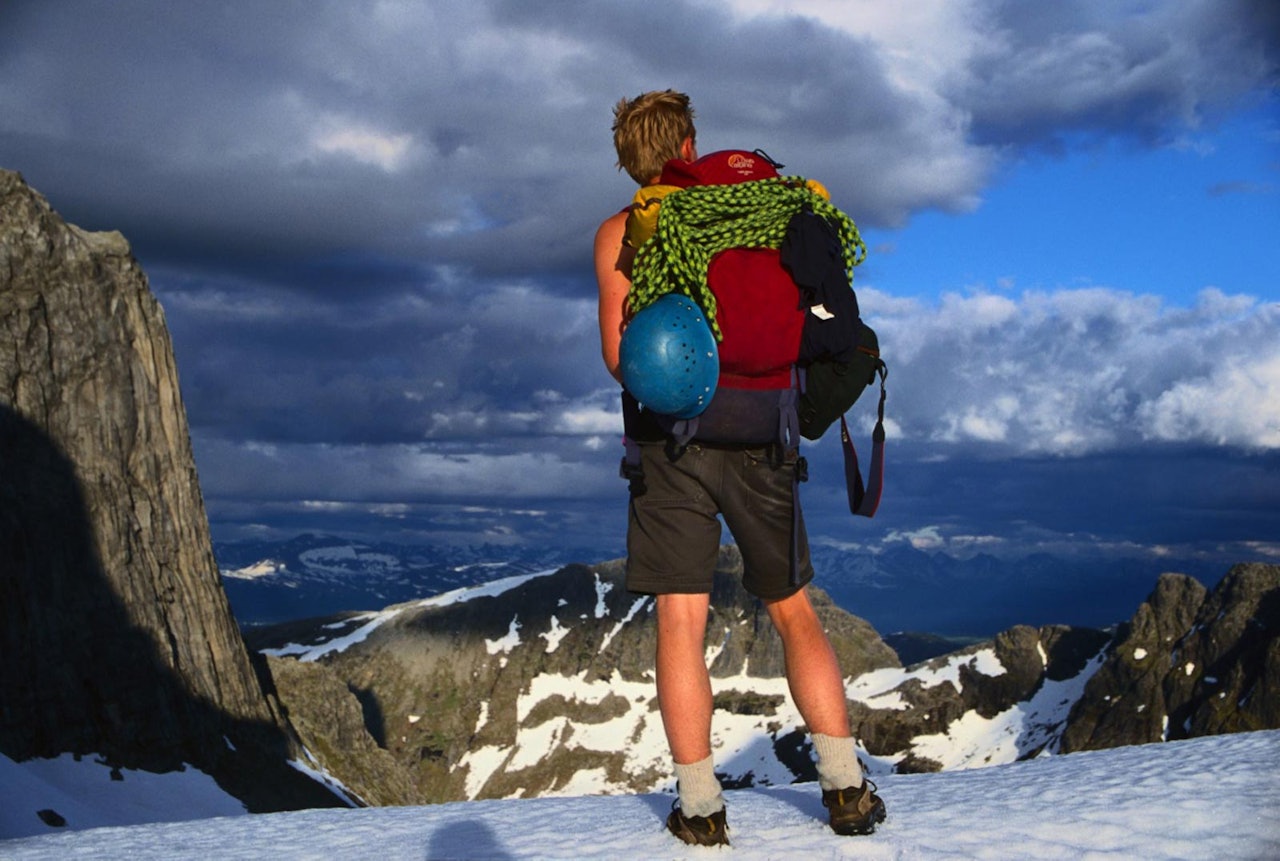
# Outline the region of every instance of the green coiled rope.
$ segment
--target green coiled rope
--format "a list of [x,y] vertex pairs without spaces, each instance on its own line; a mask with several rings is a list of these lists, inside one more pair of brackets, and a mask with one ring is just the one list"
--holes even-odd
[[641,246],[634,261],[627,311],[633,315],[668,293],[677,292],[688,296],[701,307],[717,340],[723,339],[716,318],[716,301],[707,284],[707,270],[714,255],[730,248],[780,248],[791,218],[806,206],[837,227],[847,274],[852,280],[853,269],[865,259],[866,248],[853,221],[824,197],[806,188],[803,177],[777,177],[735,184],[695,186],[668,194],[662,201],[655,235]]

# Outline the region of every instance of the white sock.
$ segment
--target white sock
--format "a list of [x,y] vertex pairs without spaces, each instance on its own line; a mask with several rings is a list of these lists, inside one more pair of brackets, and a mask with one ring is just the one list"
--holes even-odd
[[714,772],[712,755],[705,759],[691,764],[673,764],[678,783],[679,800],[680,808],[685,816],[707,817],[725,807],[720,784]]
[[861,786],[864,779],[857,757],[854,739],[850,737],[835,737],[813,732],[811,738],[817,757],[817,768],[820,787],[824,790],[842,789]]

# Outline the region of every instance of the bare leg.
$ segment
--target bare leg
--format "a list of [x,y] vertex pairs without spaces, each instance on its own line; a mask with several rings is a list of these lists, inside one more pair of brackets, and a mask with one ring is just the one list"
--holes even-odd
[[711,755],[710,739],[713,699],[704,650],[705,631],[710,599],[709,594],[667,594],[657,596],[657,635],[656,680],[660,712],[674,761],[681,764],[691,764],[705,759]]
[[863,785],[864,781],[850,729],[843,678],[833,649],[805,591],[800,590],[788,598],[765,603],[772,620],[782,637],[788,681],[793,698],[808,727],[817,756],[818,781],[824,790],[839,790]]
[[801,589],[787,598],[764,602],[775,628],[779,631],[784,645],[785,665],[789,687],[797,707],[811,732],[841,738],[851,736],[843,678],[836,656],[805,590]]

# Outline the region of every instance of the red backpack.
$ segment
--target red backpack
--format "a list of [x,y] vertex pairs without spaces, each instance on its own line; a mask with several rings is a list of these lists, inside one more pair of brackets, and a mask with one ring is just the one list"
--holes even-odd
[[[795,410],[798,393],[795,369],[806,314],[791,274],[782,266],[778,249],[735,247],[716,253],[707,269],[707,286],[716,299],[716,320],[722,336],[718,346],[720,374],[716,391],[707,410],[684,426],[670,429],[677,437],[714,443],[760,445],[778,443],[787,450],[800,444]],[[711,153],[692,163],[674,159],[665,165],[659,184],[684,188],[700,185],[727,185],[778,177],[778,165],[762,153],[730,150]]]

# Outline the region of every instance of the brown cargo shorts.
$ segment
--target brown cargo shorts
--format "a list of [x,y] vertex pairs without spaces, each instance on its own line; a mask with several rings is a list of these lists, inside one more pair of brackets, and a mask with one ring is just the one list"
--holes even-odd
[[708,447],[694,442],[673,462],[660,444],[641,445],[645,492],[631,497],[628,523],[626,588],[641,594],[710,593],[722,534],[720,515],[740,549],[744,564],[743,586],[752,594],[763,599],[786,598],[814,578],[803,520],[799,520],[797,537],[798,583],[791,582],[791,537],[793,525],[793,484],[797,452],[790,452],[780,465],[771,464],[767,448]]

